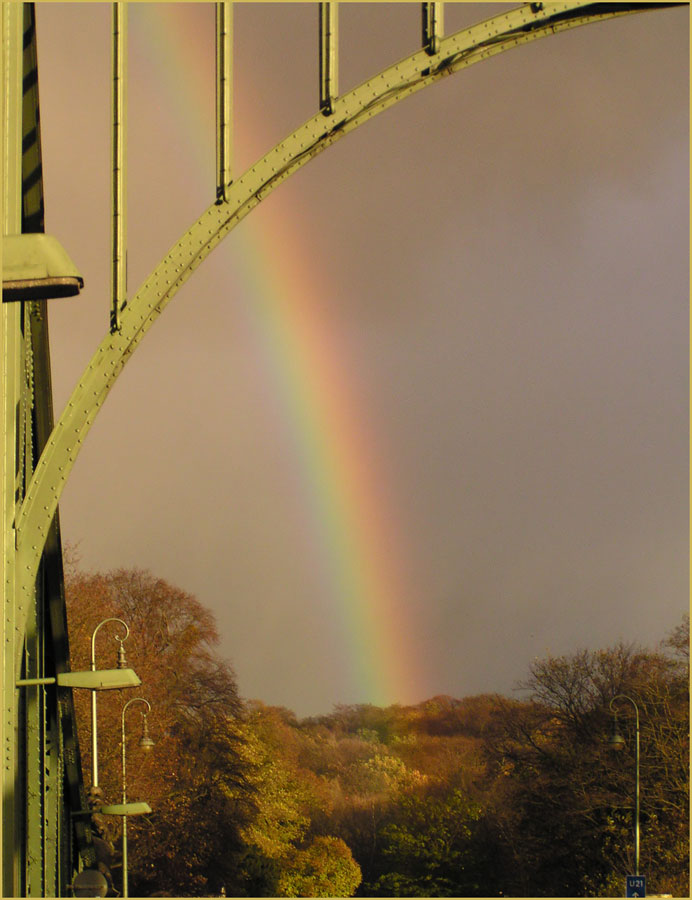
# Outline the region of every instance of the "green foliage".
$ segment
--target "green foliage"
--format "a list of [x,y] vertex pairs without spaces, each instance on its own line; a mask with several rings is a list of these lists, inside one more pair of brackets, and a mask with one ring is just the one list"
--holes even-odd
[[279,896],[278,885],[280,874],[280,866],[278,861],[267,856],[257,847],[250,845],[246,845],[233,857],[234,873],[233,881],[224,883],[235,885],[231,891],[227,891],[227,895],[242,897],[274,897]]
[[380,833],[381,847],[381,862],[387,869],[373,883],[366,885],[366,891],[376,896],[478,896],[484,892],[477,880],[477,871],[473,857],[473,833],[481,814],[480,807],[471,803],[458,791],[440,799],[428,796],[409,797],[401,800],[396,811],[396,819],[383,827]]
[[361,882],[361,871],[344,841],[335,837],[324,836],[315,838],[305,849],[294,850],[286,867],[278,879],[278,895],[288,897],[351,897]]
[[251,772],[249,777],[254,790],[255,816],[240,832],[248,850],[242,861],[244,889],[254,891],[249,896],[352,896],[361,881],[361,872],[348,847],[340,838],[328,835],[313,836],[312,822],[329,807],[329,793],[321,779],[300,765],[301,745],[307,739],[296,726],[295,718],[284,711],[254,703],[245,724],[244,758]]
[[243,829],[243,836],[246,842],[259,848],[269,858],[280,859],[287,855],[289,848],[305,836],[310,820],[305,810],[309,797],[307,787],[283,762],[272,757],[251,728],[246,733],[246,745],[244,757],[252,766],[251,782],[254,789],[254,801],[256,813],[251,822]]

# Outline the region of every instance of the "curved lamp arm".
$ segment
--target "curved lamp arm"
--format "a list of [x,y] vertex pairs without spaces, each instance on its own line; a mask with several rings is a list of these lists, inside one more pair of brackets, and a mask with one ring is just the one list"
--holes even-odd
[[126,757],[125,740],[126,736],[125,731],[125,715],[128,708],[135,703],[144,703],[147,707],[147,713],[142,714],[146,723],[146,716],[151,710],[151,705],[148,700],[141,698],[133,698],[125,703],[122,710],[121,719],[121,740],[122,762],[122,802],[126,804]]
[[623,694],[618,694],[613,697],[610,701],[609,706],[610,710],[616,715],[616,711],[613,705],[616,700],[624,699],[630,702],[634,708],[636,717],[636,723],[637,731],[639,731],[639,711],[638,707],[636,703],[632,698],[627,695]]
[[122,650],[122,642],[128,638],[130,633],[128,625],[121,619],[113,617],[109,617],[100,622],[93,631],[91,641],[91,665],[92,671],[95,671],[95,641],[97,633],[102,626],[109,622],[116,622],[122,625],[125,629],[125,634],[123,638],[116,636],[116,638],[120,643]]

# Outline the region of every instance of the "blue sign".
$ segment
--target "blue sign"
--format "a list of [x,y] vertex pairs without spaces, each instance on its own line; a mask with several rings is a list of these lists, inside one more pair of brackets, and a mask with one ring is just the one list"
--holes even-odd
[[628,875],[626,878],[626,897],[639,898],[646,897],[646,876],[638,876]]

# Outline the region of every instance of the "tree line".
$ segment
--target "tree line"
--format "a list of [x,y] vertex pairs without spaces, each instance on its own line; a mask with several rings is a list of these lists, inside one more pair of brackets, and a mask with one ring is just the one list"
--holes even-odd
[[[73,668],[89,668],[92,630],[106,617],[122,618],[131,630],[123,649],[144,684],[136,692],[103,692],[98,697],[99,787],[93,806],[121,802],[121,706],[133,696],[144,696],[153,706],[147,722],[156,746],[150,754],[140,750],[139,704],[127,717],[128,800],[146,800],[154,812],[128,818],[129,893],[133,896],[335,897],[622,896],[626,874],[633,874],[634,711],[628,702],[617,702],[618,720],[627,744],[617,756],[608,748],[612,699],[623,694],[636,700],[641,720],[641,872],[647,875],[649,892],[689,897],[689,622],[687,618],[655,649],[623,645],[534,660],[520,689],[521,699],[490,695],[461,698],[438,696],[414,706],[342,705],[323,716],[299,720],[292,711],[240,698],[233,670],[217,653],[218,636],[213,616],[196,598],[141,570],[86,573],[73,564],[68,570],[66,589]],[[92,820],[113,897],[121,888],[121,818],[93,812]],[[90,698],[79,691],[75,697],[85,784],[90,785],[92,771]],[[115,653],[115,630],[99,632],[98,660]]]

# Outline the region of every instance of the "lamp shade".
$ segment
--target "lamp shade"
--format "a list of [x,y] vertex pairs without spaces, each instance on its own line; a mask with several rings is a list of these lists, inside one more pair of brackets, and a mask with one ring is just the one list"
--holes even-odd
[[142,814],[147,814],[152,812],[151,808],[148,803],[142,801],[137,802],[130,802],[122,804],[118,804],[102,806],[98,811],[102,814],[107,815],[111,815],[128,816]]
[[92,671],[82,671],[61,673],[57,674],[57,682],[59,686],[96,690],[121,689],[139,686],[141,681],[134,671],[128,667],[123,669],[112,669]]
[[108,891],[108,882],[102,873],[94,869],[85,869],[74,877],[72,885],[73,892],[75,897],[105,897]]
[[2,258],[3,274],[2,301],[21,301],[71,296],[78,294],[83,286],[83,279],[74,264],[56,238],[42,233],[4,235],[2,239]]
[[149,734],[147,717],[145,713],[143,717],[143,729],[142,736],[139,742],[139,747],[148,752],[155,746],[155,743]]
[[608,742],[611,749],[618,750],[622,750],[624,747],[626,742],[619,730],[617,718],[613,718],[613,724],[610,737]]

